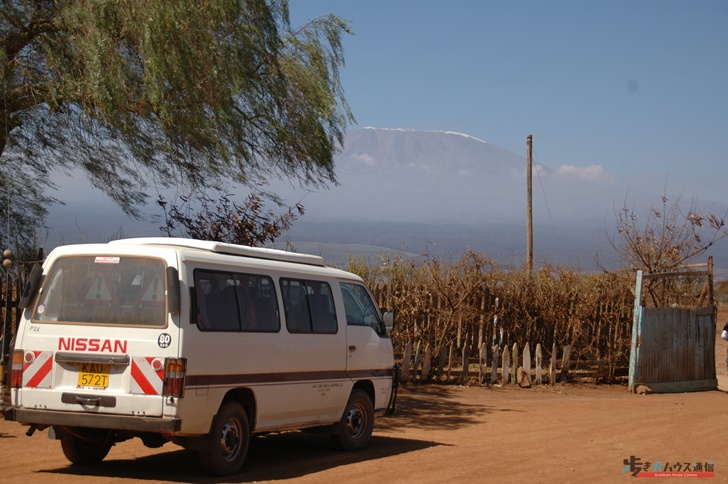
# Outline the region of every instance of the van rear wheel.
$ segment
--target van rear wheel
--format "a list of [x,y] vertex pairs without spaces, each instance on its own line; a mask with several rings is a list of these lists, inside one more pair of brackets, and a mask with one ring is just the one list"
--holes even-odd
[[350,397],[343,415],[336,427],[336,432],[331,435],[333,441],[341,448],[345,450],[358,450],[366,447],[371,439],[374,423],[374,414],[373,405],[370,397],[365,391],[358,389],[354,389]]
[[228,475],[236,473],[241,469],[246,457],[250,440],[250,429],[247,415],[244,408],[237,402],[230,401],[223,404],[214,421],[208,444],[207,450],[199,452],[200,463],[207,472],[218,475]]
[[60,436],[61,445],[64,455],[71,463],[81,465],[92,465],[100,463],[107,455],[111,447],[111,443],[98,443],[91,440],[87,440],[75,435],[64,433]]

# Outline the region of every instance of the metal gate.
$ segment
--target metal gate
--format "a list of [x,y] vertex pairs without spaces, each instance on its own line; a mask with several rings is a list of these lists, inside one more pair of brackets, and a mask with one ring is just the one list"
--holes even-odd
[[[641,384],[653,392],[679,392],[713,390],[717,388],[715,353],[715,340],[717,309],[713,302],[712,285],[712,260],[708,261],[707,270],[643,275],[642,271],[638,271],[636,280],[635,301],[629,373],[629,390],[634,393]],[[699,296],[685,291],[685,287],[695,287],[695,279],[708,277]],[[654,297],[661,290],[663,295],[672,292],[671,297]],[[653,307],[646,307],[647,295],[648,291]],[[673,281],[678,278],[682,278],[678,285]],[[683,282],[690,278],[690,283]]]

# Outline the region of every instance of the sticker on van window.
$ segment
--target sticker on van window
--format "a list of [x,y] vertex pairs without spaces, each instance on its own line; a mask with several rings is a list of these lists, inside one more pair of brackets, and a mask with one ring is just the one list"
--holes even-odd
[[158,344],[160,348],[166,348],[170,346],[171,342],[172,339],[170,334],[166,333],[163,333],[159,335],[158,340]]
[[119,257],[109,257],[97,256],[95,259],[95,263],[108,264],[117,264],[121,261]]

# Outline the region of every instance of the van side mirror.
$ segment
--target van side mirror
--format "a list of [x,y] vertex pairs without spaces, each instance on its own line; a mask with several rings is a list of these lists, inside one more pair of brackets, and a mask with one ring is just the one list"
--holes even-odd
[[391,331],[394,327],[394,314],[392,311],[388,311],[383,314],[383,316],[384,324],[387,331]]
[[166,271],[167,293],[167,299],[169,314],[175,314],[180,312],[180,287],[179,274],[177,269],[173,267],[167,267]]

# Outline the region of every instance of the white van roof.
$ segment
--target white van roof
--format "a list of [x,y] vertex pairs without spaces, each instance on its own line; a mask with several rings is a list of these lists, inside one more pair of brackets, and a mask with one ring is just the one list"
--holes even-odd
[[167,237],[143,237],[141,238],[132,238],[110,241],[108,244],[138,245],[183,247],[230,255],[234,255],[259,259],[289,262],[324,267],[323,257],[307,254],[289,252],[275,249],[254,247],[225,243],[192,239]]

